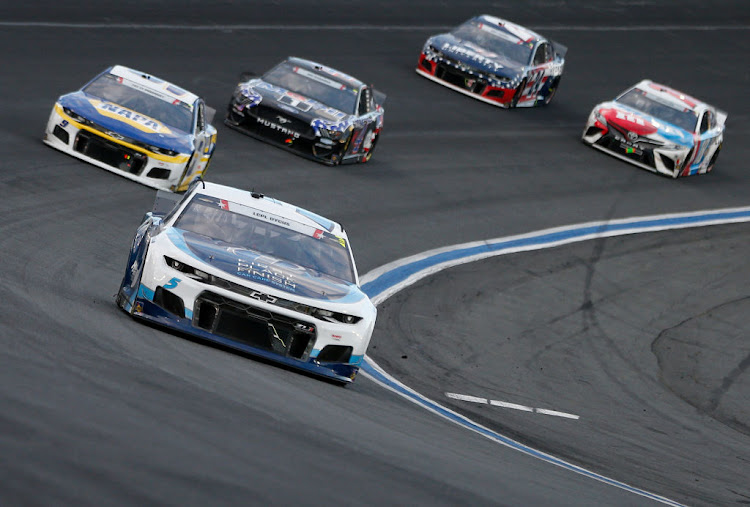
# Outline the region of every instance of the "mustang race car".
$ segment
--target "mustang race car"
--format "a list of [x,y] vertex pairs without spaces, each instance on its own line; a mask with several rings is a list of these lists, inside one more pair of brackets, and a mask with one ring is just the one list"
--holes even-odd
[[125,311],[136,317],[343,383],[353,381],[368,346],[376,319],[376,308],[359,287],[358,275],[346,233],[339,224],[296,206],[255,193],[201,181],[194,183],[183,196],[159,191],[152,211],[148,213],[136,232],[116,303]]
[[528,29],[500,18],[487,15],[481,15],[465,22],[450,32],[429,37],[422,50],[416,69],[417,73],[444,86],[487,103],[506,108],[549,104],[554,96],[562,76],[567,48]]
[[207,168],[215,147],[217,131],[210,123],[214,110],[205,106],[203,99],[168,82],[138,71],[118,65],[107,69],[78,91],[61,96],[50,114],[43,141],[54,148],[127,178],[155,188],[180,192],[186,190],[192,181],[202,177]]
[[653,172],[676,178],[682,176],[705,173],[712,170],[721,149],[727,114],[707,104],[674,89],[644,79],[613,100],[596,105],[591,112],[582,135],[583,142],[607,153]]
[[228,106],[225,124],[232,128],[277,146],[284,147],[308,158],[330,165],[370,161],[383,126],[385,95],[351,76],[308,60],[290,57],[259,78],[239,83]]

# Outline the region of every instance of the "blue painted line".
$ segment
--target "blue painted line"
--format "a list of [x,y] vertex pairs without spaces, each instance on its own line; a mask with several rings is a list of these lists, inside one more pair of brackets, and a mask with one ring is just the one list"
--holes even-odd
[[633,233],[641,232],[645,229],[657,228],[661,230],[684,227],[697,226],[708,222],[721,221],[729,222],[739,219],[750,218],[750,210],[741,210],[737,211],[722,211],[699,215],[688,215],[676,217],[664,217],[644,219],[617,223],[605,223],[581,226],[574,226],[568,229],[526,237],[483,244],[467,248],[461,248],[433,255],[396,268],[381,275],[373,281],[366,283],[362,286],[363,291],[371,298],[406,280],[409,276],[446,262],[486,253],[498,252],[514,248],[545,245],[562,241],[570,241],[579,238],[584,238],[593,234],[604,236],[621,231],[633,230]]
[[[389,270],[362,285],[362,289],[370,298],[374,298],[405,282],[411,277],[430,270],[437,272],[436,268],[443,264],[450,268],[451,263],[476,256],[480,259],[522,249],[541,249],[569,243],[617,235],[664,231],[674,229],[750,221],[750,207],[670,215],[664,215],[576,225],[550,230],[541,231],[520,237],[499,238],[479,244],[465,244],[431,255],[427,252],[424,256],[411,257],[402,264],[397,263]],[[403,385],[385,372],[369,357],[365,355],[360,369],[374,381],[436,414],[497,442],[534,457],[604,483],[668,505],[681,506],[678,502],[623,483],[577,466],[522,444],[476,423],[468,418],[448,409]]]

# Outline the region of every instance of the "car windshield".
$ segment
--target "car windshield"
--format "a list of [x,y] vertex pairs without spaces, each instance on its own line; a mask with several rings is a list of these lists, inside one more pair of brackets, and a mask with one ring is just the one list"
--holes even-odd
[[154,119],[164,124],[188,133],[192,133],[193,117],[191,106],[183,102],[172,103],[119,82],[118,77],[111,74],[103,74],[85,87],[83,91],[88,94],[132,110]]
[[332,78],[302,67],[296,66],[286,60],[264,75],[262,79],[266,82],[312,99],[348,114],[354,114],[359,90],[349,86]]
[[686,108],[681,110],[650,98],[646,92],[637,88],[629,91],[616,99],[616,102],[623,104],[661,120],[669,123],[689,132],[694,132],[696,127],[697,117],[695,113],[690,109]]
[[475,20],[471,20],[461,25],[450,33],[457,38],[469,42],[498,54],[504,55],[505,57],[522,65],[527,65],[530,60],[533,47],[533,42],[525,42],[515,37],[481,22]]
[[[325,231],[259,210],[212,197],[197,194],[176,221],[174,227],[202,235],[229,245],[272,256],[354,284],[354,268],[345,240]],[[270,221],[285,224],[278,226]]]

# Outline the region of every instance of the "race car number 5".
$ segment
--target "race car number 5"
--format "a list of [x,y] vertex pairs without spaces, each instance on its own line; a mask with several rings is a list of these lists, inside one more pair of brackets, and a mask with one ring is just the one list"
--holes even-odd
[[172,289],[176,288],[178,284],[181,280],[176,277],[174,277],[162,287],[165,289]]

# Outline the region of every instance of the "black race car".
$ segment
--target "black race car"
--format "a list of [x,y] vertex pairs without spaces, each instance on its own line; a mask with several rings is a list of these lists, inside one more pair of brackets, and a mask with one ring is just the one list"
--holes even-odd
[[290,57],[260,77],[239,83],[229,104],[225,124],[234,129],[328,165],[336,165],[344,163],[367,162],[371,158],[383,126],[385,95],[355,78],[336,70],[308,60]]

